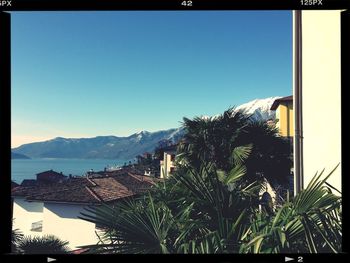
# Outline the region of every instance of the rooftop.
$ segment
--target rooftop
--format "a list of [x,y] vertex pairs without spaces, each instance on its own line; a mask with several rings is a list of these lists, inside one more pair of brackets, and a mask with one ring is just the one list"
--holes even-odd
[[16,182],[12,181],[11,182],[11,189],[12,189],[19,186]]
[[291,95],[292,96],[288,96],[277,99],[274,101],[270,109],[271,110],[276,110],[279,105],[283,102],[288,102],[293,101],[293,96]]
[[46,171],[36,174],[38,176],[53,176],[64,177],[66,176],[61,173],[63,172],[59,173],[58,172],[51,170],[47,170],[49,171]]
[[53,184],[47,184],[33,180],[24,180],[22,184],[12,190],[12,196],[17,197],[23,197],[30,201],[56,202],[65,203],[74,203],[95,204],[107,202],[113,202],[119,199],[135,195],[140,194],[150,189],[157,179],[145,176],[134,174],[128,172],[122,173],[117,173],[109,172],[104,174],[91,174],[87,177],[71,178],[59,183]]

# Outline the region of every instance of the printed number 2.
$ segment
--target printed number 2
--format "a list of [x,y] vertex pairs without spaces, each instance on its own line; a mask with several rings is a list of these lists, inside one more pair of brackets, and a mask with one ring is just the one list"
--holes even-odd
[[298,257],[298,262],[301,263],[303,262],[303,257],[301,256]]
[[182,0],[181,5],[186,6],[192,6],[192,1],[183,1]]

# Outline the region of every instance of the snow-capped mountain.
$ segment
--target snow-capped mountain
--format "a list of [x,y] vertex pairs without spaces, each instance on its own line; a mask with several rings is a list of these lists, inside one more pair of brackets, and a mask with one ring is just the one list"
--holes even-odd
[[[240,111],[250,116],[254,119],[259,120],[265,121],[269,119],[274,119],[275,117],[275,111],[271,111],[270,109],[272,105],[275,100],[280,98],[282,97],[268,97],[270,98],[260,99],[256,99],[240,105],[236,107],[235,108],[236,111]],[[205,120],[214,119],[219,116],[221,115],[219,114],[215,114],[217,115],[210,116],[204,115],[200,116],[201,118]]]
[[[144,152],[153,152],[159,141],[164,140],[169,140],[175,143],[179,141],[185,133],[184,129],[182,127],[152,132],[143,130],[126,137],[108,136],[99,136],[92,138],[66,138],[58,137],[48,141],[25,144],[19,147],[12,149],[14,153],[23,154],[32,158],[81,158],[122,159],[126,160],[134,158],[135,156]],[[236,109],[244,112],[260,120],[266,120],[270,118],[274,118],[275,114],[270,108],[275,99],[281,97],[270,97],[272,98],[258,99],[254,100],[236,107]],[[216,115],[211,117],[207,116],[202,116],[202,118],[215,118]]]
[[274,119],[275,117],[275,111],[271,111],[270,109],[273,103],[276,99],[280,98],[282,97],[269,97],[271,98],[260,99],[256,99],[252,101],[243,104],[237,107],[236,108],[236,109],[245,113],[252,116],[254,118],[259,120],[263,120]]

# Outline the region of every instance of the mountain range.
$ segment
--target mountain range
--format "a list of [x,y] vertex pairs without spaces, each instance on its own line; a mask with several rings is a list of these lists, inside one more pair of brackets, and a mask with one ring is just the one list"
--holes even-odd
[[27,156],[22,154],[11,152],[11,159],[31,159]]
[[[182,127],[153,132],[143,131],[138,132],[126,137],[110,136],[99,136],[92,138],[65,138],[59,137],[49,140],[41,142],[28,143],[12,149],[13,156],[19,154],[27,156],[31,158],[66,158],[97,159],[110,159],[129,160],[144,152],[153,152],[159,141],[164,140],[170,140],[175,143],[184,135],[184,131]],[[236,109],[246,113],[258,120],[274,119],[275,113],[270,108],[275,99],[281,97],[272,97],[264,99],[257,99],[236,107]]]

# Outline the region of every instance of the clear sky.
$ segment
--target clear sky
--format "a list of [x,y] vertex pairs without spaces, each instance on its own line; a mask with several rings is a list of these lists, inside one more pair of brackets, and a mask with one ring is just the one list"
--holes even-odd
[[218,114],[231,106],[239,105],[254,99],[275,96],[286,96],[292,94],[292,11],[192,11],[188,12],[160,11],[111,12],[12,12],[12,62],[12,148],[26,143],[59,137],[92,137],[102,135],[126,136],[141,130],[153,131],[179,127],[183,117]]

